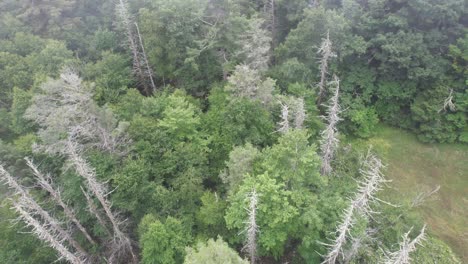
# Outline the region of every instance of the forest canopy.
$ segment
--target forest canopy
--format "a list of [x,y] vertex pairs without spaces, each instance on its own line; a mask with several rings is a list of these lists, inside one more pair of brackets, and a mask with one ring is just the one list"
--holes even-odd
[[397,127],[414,133],[421,142],[468,144],[468,14],[464,0],[118,0],[1,0],[0,9],[0,262],[7,263],[156,263],[218,264],[227,263],[462,263],[443,239],[433,234],[411,202],[394,197],[383,199],[380,194],[387,188],[386,170],[380,147],[352,140],[372,138],[380,125]]

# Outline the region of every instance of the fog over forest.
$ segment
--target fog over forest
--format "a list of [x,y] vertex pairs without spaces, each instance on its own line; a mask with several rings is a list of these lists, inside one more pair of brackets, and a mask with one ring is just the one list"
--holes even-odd
[[11,264],[138,264],[454,264],[468,263],[468,76],[468,2],[461,0],[0,0],[0,263]]

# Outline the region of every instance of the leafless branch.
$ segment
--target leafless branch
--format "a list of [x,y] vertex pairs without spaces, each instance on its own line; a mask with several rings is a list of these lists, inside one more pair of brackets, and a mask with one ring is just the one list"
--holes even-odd
[[410,241],[409,236],[411,230],[408,232],[403,236],[403,240],[400,244],[400,248],[398,251],[389,253],[384,261],[385,264],[407,264],[411,263],[410,253],[416,250],[416,246],[422,244],[422,243],[425,239],[425,233],[426,225],[424,225],[420,233],[414,240]]

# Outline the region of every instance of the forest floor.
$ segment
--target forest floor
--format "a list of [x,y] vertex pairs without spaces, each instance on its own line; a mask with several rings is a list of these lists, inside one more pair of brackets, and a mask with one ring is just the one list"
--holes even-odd
[[419,194],[423,192],[429,193],[440,185],[440,190],[428,198],[421,206],[417,207],[429,227],[430,232],[448,243],[452,248],[462,259],[464,263],[468,263],[468,146],[458,144],[423,144],[413,134],[398,129],[381,126],[375,137],[368,140],[373,146],[377,146],[382,154],[387,166],[385,174],[390,181],[386,195],[412,200]]

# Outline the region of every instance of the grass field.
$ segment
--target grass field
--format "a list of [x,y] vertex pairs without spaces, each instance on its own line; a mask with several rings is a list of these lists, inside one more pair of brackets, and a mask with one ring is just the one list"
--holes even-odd
[[468,146],[452,144],[424,144],[418,141],[414,135],[404,131],[387,127],[380,127],[377,135],[369,140],[371,144],[381,149],[387,166],[386,177],[391,180],[390,187],[386,192],[391,195],[396,195],[405,199],[412,199],[422,192],[429,192],[440,185],[440,190],[425,201],[418,209],[429,227],[430,232],[448,243],[452,248],[462,259],[464,263],[468,263]]

